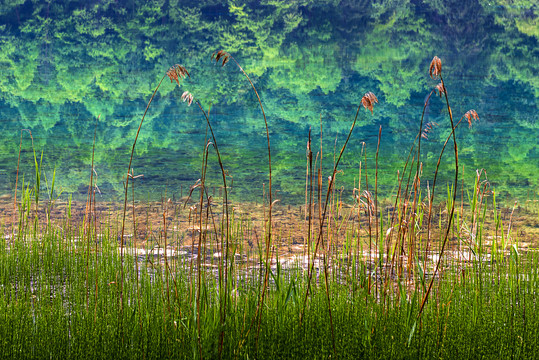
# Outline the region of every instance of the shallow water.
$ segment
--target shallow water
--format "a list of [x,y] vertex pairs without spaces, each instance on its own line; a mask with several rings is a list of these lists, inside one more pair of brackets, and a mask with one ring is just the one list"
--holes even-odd
[[[319,149],[320,126],[323,132],[323,166],[328,177],[335,150],[339,152],[363,93],[371,90],[379,99],[373,114],[361,108],[358,124],[340,167],[345,172],[338,185],[345,187],[344,198],[350,200],[358,175],[363,141],[366,145],[369,181],[373,183],[377,134],[382,125],[379,166],[380,196],[389,195],[394,188],[397,170],[402,168],[408,150],[419,129],[420,117],[426,94],[438,83],[428,77],[428,66],[434,54],[442,58],[444,78],[455,120],[470,109],[475,109],[481,118],[470,130],[465,123],[457,130],[460,164],[464,166],[464,180],[473,183],[476,169],[484,168],[501,201],[534,199],[539,188],[538,111],[539,98],[537,8],[532,2],[510,7],[503,1],[400,1],[398,5],[363,1],[342,1],[338,4],[282,2],[270,5],[247,3],[236,7],[204,1],[193,3],[102,0],[90,4],[81,0],[49,5],[45,0],[1,5],[0,60],[0,193],[11,193],[15,183],[21,129],[30,129],[38,156],[44,150],[43,165],[49,181],[56,166],[57,187],[76,197],[85,197],[89,178],[95,119],[98,115],[95,167],[101,200],[116,200],[123,191],[122,176],[126,170],[134,136],[149,97],[168,68],[177,63],[187,67],[192,77],[178,86],[165,79],[145,119],[133,164],[135,175],[145,175],[134,184],[139,197],[157,199],[165,195],[183,196],[200,176],[200,161],[207,133],[203,116],[196,106],[187,107],[179,97],[187,89],[208,109],[225,167],[233,180],[232,197],[244,201],[261,201],[264,183],[267,191],[267,148],[263,118],[247,81],[231,61],[223,67],[210,62],[211,53],[220,49],[229,50],[252,78],[262,98],[270,128],[274,188],[282,204],[297,204],[304,200],[307,135],[312,126],[313,149]],[[446,108],[440,99],[433,96],[424,120],[438,123],[422,145],[423,181],[431,181],[438,154],[450,128]],[[34,175],[30,136],[23,132],[21,170],[27,182]],[[442,188],[453,178],[452,148],[447,148],[439,180]],[[211,154],[208,185],[217,188],[221,185],[216,158]]]

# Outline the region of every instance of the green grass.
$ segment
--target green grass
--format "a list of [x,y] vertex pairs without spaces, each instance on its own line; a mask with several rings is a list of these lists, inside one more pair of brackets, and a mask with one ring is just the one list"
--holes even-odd
[[[203,270],[199,310],[195,307],[196,275],[189,276],[189,262],[173,261],[168,275],[175,280],[168,290],[163,265],[152,266],[147,260],[139,262],[138,280],[134,258],[126,254],[122,266],[116,234],[103,237],[98,245],[100,256],[87,258],[82,244],[71,234],[64,238],[60,232],[50,231],[38,241],[17,240],[2,245],[0,252],[0,315],[0,353],[3,358],[179,358],[218,358],[220,326],[219,285],[216,275]],[[348,274],[329,282],[337,354],[339,358],[434,358],[446,357],[453,358],[531,358],[539,354],[538,336],[539,314],[535,291],[539,280],[537,273],[538,258],[535,252],[519,255],[514,250],[500,261],[466,263],[449,260],[435,285],[421,316],[417,317],[424,291],[417,277],[411,281],[395,279],[388,284],[391,289],[384,295],[370,291],[362,269],[372,266],[361,259]],[[255,331],[247,332],[255,315],[262,280],[257,269],[252,271],[231,267],[235,281],[231,281],[222,358],[325,358],[334,357],[324,281],[312,282],[309,302],[301,325],[298,320],[302,310],[302,297],[306,290],[307,274],[302,271],[273,270],[257,339]],[[124,266],[123,302],[119,293],[120,270]],[[87,259],[90,267],[88,283],[85,277]],[[200,315],[200,332],[196,327]]]

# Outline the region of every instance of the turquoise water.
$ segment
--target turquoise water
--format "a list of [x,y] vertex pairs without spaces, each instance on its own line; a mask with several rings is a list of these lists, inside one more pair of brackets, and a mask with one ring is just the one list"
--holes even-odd
[[[307,135],[312,126],[313,147],[318,150],[321,124],[323,131],[323,166],[329,176],[336,141],[337,153],[344,142],[362,95],[370,90],[380,99],[372,114],[363,108],[341,165],[344,175],[339,181],[349,199],[356,180],[364,141],[370,178],[372,182],[378,131],[382,125],[379,172],[380,193],[389,196],[417,131],[425,98],[437,83],[428,76],[429,63],[435,54],[443,60],[443,74],[455,118],[474,108],[481,118],[470,130],[464,123],[457,131],[460,156],[466,182],[473,182],[476,169],[486,168],[489,181],[505,201],[533,199],[539,190],[538,112],[539,94],[539,7],[532,1],[322,1],[200,2],[121,0],[45,2],[19,0],[0,5],[0,193],[11,193],[14,189],[21,129],[31,129],[35,150],[44,152],[43,166],[49,178],[56,167],[57,186],[76,197],[87,194],[95,120],[98,115],[95,167],[102,199],[117,199],[123,190],[122,175],[126,172],[132,143],[147,102],[162,76],[174,64],[183,64],[192,75],[178,87],[166,78],[149,110],[138,141],[133,165],[135,173],[145,175],[135,183],[139,196],[156,199],[165,194],[179,196],[200,177],[201,158],[206,136],[206,124],[199,109],[181,102],[182,91],[190,90],[209,112],[226,168],[233,180],[233,197],[242,200],[261,200],[263,185],[268,183],[265,129],[258,103],[248,83],[233,62],[222,67],[211,62],[212,52],[223,49],[232,54],[251,77],[261,96],[270,127],[275,189],[282,203],[302,203],[305,181]],[[439,123],[423,144],[424,180],[431,180],[438,154],[450,128],[445,105],[437,96],[430,103],[425,120]],[[20,170],[31,179],[33,159],[30,136],[24,131]],[[450,146],[442,164],[441,183],[451,181],[453,170]],[[210,156],[209,185],[218,188],[221,182],[214,154]]]

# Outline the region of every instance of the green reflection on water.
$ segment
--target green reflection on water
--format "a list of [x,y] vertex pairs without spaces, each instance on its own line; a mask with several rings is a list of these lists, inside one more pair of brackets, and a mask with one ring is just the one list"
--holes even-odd
[[[539,180],[537,103],[539,98],[537,8],[534,2],[462,1],[264,1],[259,4],[237,1],[224,5],[219,2],[202,1],[188,5],[181,1],[120,1],[105,0],[94,2],[72,1],[49,3],[42,1],[13,1],[0,6],[0,71],[0,125],[2,140],[0,147],[2,193],[14,187],[20,128],[31,128],[37,150],[45,149],[45,169],[58,168],[58,185],[71,193],[84,195],[90,167],[94,117],[101,115],[97,134],[96,169],[104,197],[116,197],[122,190],[122,176],[140,117],[159,79],[172,64],[186,65],[193,77],[178,90],[171,84],[162,86],[147,116],[137,146],[134,169],[145,177],[138,185],[139,191],[157,197],[166,189],[176,194],[180,185],[187,189],[199,176],[200,161],[206,130],[203,118],[197,108],[188,108],[178,99],[183,90],[190,90],[211,112],[225,167],[234,178],[234,195],[242,200],[260,199],[263,182],[267,183],[264,127],[256,99],[241,74],[231,63],[221,68],[210,63],[211,52],[224,48],[235,56],[254,79],[267,112],[272,139],[275,183],[284,202],[301,202],[305,178],[305,148],[309,126],[318,140],[322,118],[324,158],[323,167],[330,169],[336,138],[338,151],[346,135],[358,103],[364,93],[372,90],[381,101],[373,116],[364,111],[342,163],[343,183],[350,193],[358,173],[362,142],[366,143],[368,167],[373,170],[378,128],[381,124],[380,191],[390,193],[410,145],[417,132],[424,99],[435,83],[427,77],[428,64],[433,55],[440,55],[454,115],[459,117],[469,109],[476,109],[482,120],[470,130],[459,127],[460,159],[471,179],[476,168],[486,168],[490,180],[502,194],[523,198],[537,191]],[[426,119],[440,123],[424,146],[424,179],[431,177],[440,148],[450,130],[442,101],[432,101]],[[22,170],[31,175],[30,142],[25,139]],[[442,162],[441,181],[450,181],[452,166],[450,156]],[[216,161],[211,161],[210,182],[219,187]]]

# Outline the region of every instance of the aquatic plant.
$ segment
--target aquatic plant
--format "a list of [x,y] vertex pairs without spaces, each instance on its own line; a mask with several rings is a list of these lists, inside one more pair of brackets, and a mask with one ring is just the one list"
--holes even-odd
[[[186,68],[181,65],[177,64],[168,69],[159,82],[148,102],[142,117],[133,142],[130,158],[127,170],[125,174],[124,195],[124,203],[122,221],[122,228],[120,241],[121,243],[121,258],[123,258],[123,253],[125,229],[125,221],[127,205],[128,188],[131,169],[135,148],[143,123],[149,108],[154,98],[164,79],[167,77],[171,80],[171,84],[174,80],[179,85],[181,80],[187,77],[190,77],[189,73]],[[120,302],[123,307],[123,282],[124,278],[123,273],[123,266],[120,285]]]
[[[451,128],[451,135],[453,139],[454,149],[455,173],[453,196],[451,203],[451,207],[444,239],[442,243],[438,261],[435,269],[433,278],[430,282],[421,304],[418,316],[420,316],[431,291],[434,277],[437,275],[447,242],[451,228],[455,208],[458,180],[458,150],[455,132],[455,126],[453,122],[453,117],[448,98],[447,90],[442,77],[442,66],[441,59],[436,56],[434,56],[429,68],[429,72],[432,79],[440,78],[440,84],[436,87],[440,93],[444,95],[448,111]],[[441,157],[445,148],[445,143],[440,155]],[[434,196],[434,179],[433,184],[432,196]],[[429,217],[428,221],[430,222],[431,213],[429,211]],[[437,170],[440,162],[440,160],[437,165]],[[435,177],[436,179],[437,171],[435,173]],[[433,199],[431,196],[431,205]]]
[[234,57],[231,56],[227,51],[220,50],[212,54],[212,61],[214,58],[217,63],[221,62],[222,68],[231,59],[236,65],[249,82],[257,98],[262,114],[266,130],[266,134],[268,157],[268,165],[269,185],[268,189],[269,193],[269,203],[267,227],[266,248],[266,265],[263,288],[258,307],[257,316],[254,318],[258,318],[257,337],[259,332],[261,320],[260,309],[263,305],[269,278],[270,249],[272,242],[272,210],[274,203],[273,199],[272,180],[271,153],[271,149],[268,124],[262,102],[257,90],[250,78]]
[[[365,258],[341,258],[339,254],[327,252],[332,274],[346,274],[346,261],[350,261],[352,271],[348,276],[330,277],[332,317],[328,314],[326,285],[314,282],[310,285],[301,265],[287,269],[278,252],[270,275],[273,280],[267,293],[259,337],[244,336],[249,320],[255,317],[261,289],[257,284],[258,269],[234,269],[228,274],[235,280],[234,291],[229,294],[229,312],[221,357],[226,358],[276,357],[296,358],[337,355],[341,358],[374,357],[446,357],[483,355],[489,357],[518,355],[531,358],[539,353],[534,331],[539,323],[537,304],[532,290],[539,279],[537,274],[538,258],[536,252],[522,253],[516,245],[507,252],[493,245],[490,249],[492,257],[474,257],[463,262],[451,257],[432,291],[437,301],[426,303],[420,319],[414,320],[420,306],[421,276],[418,272],[411,283],[393,278],[392,295],[383,299],[370,292],[367,279],[362,273],[361,266],[369,266]],[[116,233],[99,227],[100,238],[95,258],[78,248],[77,231],[64,233],[60,228],[51,227],[40,243],[16,239],[11,246],[0,245],[0,256],[2,260],[0,305],[5,315],[0,325],[0,332],[8,341],[0,341],[0,353],[3,357],[20,358],[42,354],[67,358],[214,358],[219,356],[218,335],[221,331],[219,296],[220,283],[212,279],[211,265],[197,266],[198,276],[209,276],[205,282],[198,282],[199,300],[190,296],[194,281],[189,275],[189,255],[180,253],[189,245],[182,246],[164,268],[165,255],[161,262],[149,250],[141,255],[129,248],[123,259],[118,256],[121,250]],[[493,201],[487,211],[487,202],[479,190],[485,185],[477,182],[473,186],[474,198],[469,213],[477,223],[478,244],[485,239],[488,219],[503,223]],[[246,238],[238,217],[231,219],[231,238],[236,242]],[[88,290],[84,274],[88,263],[93,272],[89,272],[89,282],[97,284],[88,306],[86,295]],[[119,302],[119,270],[123,266],[125,273],[123,295],[126,300],[122,308]],[[297,320],[303,309],[302,295],[309,285],[309,305],[301,325]],[[335,347],[326,330],[332,318]],[[282,231],[275,231],[276,242],[283,243]],[[41,238],[31,226],[28,238]],[[31,194],[25,194],[20,201],[31,201]],[[167,287],[167,271],[174,285]],[[464,227],[458,227],[459,236],[465,236]],[[359,236],[351,227],[347,236]],[[176,234],[169,240],[178,242],[182,239]],[[255,263],[265,257],[262,252]],[[492,229],[491,236],[500,230]],[[167,224],[163,218],[163,231]]]
[[[212,140],[211,145],[215,148],[223,182],[224,196],[223,204],[225,213],[225,236],[222,240],[222,248],[225,248],[224,265],[220,263],[219,270],[219,280],[220,288],[223,289],[220,304],[220,309],[221,322],[224,328],[226,321],[227,302],[229,289],[228,283],[229,275],[228,270],[229,266],[228,262],[229,254],[230,230],[229,207],[228,190],[226,177],[227,173],[223,165],[217,142],[209,117],[209,113],[204,110],[199,100],[195,100],[192,94],[186,91],[182,94],[181,99],[189,105],[194,101],[202,112],[211,134]],[[202,221],[203,203],[204,193],[206,190],[205,185],[208,151],[210,144],[209,141],[205,146],[205,150],[203,156],[203,160],[200,183],[200,198],[199,239],[198,248],[199,254],[202,242],[203,230]],[[201,267],[200,258],[198,255],[197,260],[198,286],[197,297],[197,308],[200,312],[201,277]],[[200,334],[200,315],[197,318],[197,327]],[[219,338],[224,339],[224,330],[223,329]],[[221,340],[219,353],[221,354],[222,348],[222,342]],[[208,198],[208,209],[209,211],[211,201]],[[202,351],[199,342],[199,350]]]

